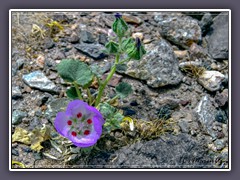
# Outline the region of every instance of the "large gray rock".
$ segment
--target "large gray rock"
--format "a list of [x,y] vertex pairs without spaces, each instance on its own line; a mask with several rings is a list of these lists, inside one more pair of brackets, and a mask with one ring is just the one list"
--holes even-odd
[[217,17],[214,18],[213,23],[211,27],[212,29],[212,33],[207,37],[209,53],[211,54],[214,59],[219,60],[224,59],[228,59],[228,54],[229,48],[228,50],[229,38],[229,16],[227,12],[222,12],[224,13],[220,13]]
[[168,40],[186,49],[194,42],[197,43],[202,39],[200,26],[198,24],[197,20],[183,14],[175,12],[176,13],[162,12],[158,12],[154,17],[154,19],[158,24],[160,28],[160,34]]
[[92,44],[82,43],[75,46],[75,48],[81,52],[96,60],[101,59],[107,56],[103,51],[105,48],[103,45],[99,44]]
[[96,168],[94,165],[99,165],[103,168],[210,168],[214,166],[212,158],[208,155],[207,150],[203,143],[195,140],[189,135],[185,134],[181,134],[176,136],[169,134],[167,134],[158,139],[145,142],[139,142],[130,146],[123,147],[112,154],[101,154],[91,159],[90,160],[89,164]]
[[206,12],[199,23],[200,27],[201,27],[203,36],[209,31],[209,29],[213,22],[213,15],[212,17],[211,13],[207,12],[207,14]]
[[40,71],[35,71],[29,74],[25,75],[24,74],[22,78],[25,83],[29,86],[33,88],[36,88],[42,91],[55,92],[57,92],[57,88],[55,84],[51,81]]
[[146,49],[147,53],[143,58],[142,60],[138,61],[133,61],[135,60],[130,61],[127,65],[127,67],[124,73],[132,77],[142,80],[146,80],[148,85],[154,88],[162,87],[168,85],[175,85],[181,82],[183,76],[182,75],[178,67],[178,61],[175,56],[172,48],[169,43],[168,43],[163,39],[162,39],[158,42],[159,43],[146,45]]
[[218,135],[216,133],[213,129],[213,124],[216,118],[217,111],[213,104],[208,95],[205,95],[200,101],[199,103],[194,110],[194,114],[196,115],[196,119],[200,122],[203,128],[203,132],[204,131],[210,135],[214,138]]

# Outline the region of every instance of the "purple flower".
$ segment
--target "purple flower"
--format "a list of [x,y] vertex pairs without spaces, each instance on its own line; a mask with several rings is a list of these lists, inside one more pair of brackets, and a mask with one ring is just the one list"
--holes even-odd
[[67,107],[66,112],[59,112],[56,117],[54,124],[55,127],[58,133],[72,141],[74,145],[81,147],[88,147],[94,145],[100,137],[102,133],[102,126],[105,122],[100,112],[94,107],[88,105],[87,103],[80,100],[74,100],[69,103]]

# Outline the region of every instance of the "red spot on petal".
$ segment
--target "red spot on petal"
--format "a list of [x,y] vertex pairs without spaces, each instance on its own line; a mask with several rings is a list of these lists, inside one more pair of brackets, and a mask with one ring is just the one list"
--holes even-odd
[[72,136],[76,137],[77,135],[78,134],[74,131],[70,134],[72,134]]
[[89,130],[85,130],[84,133],[84,135],[89,135],[90,133],[90,131]]
[[72,121],[70,120],[68,120],[67,123],[68,125],[72,125]]
[[90,119],[88,119],[87,122],[88,124],[92,124],[92,120]]
[[79,112],[77,115],[77,118],[81,118],[82,117],[82,113]]

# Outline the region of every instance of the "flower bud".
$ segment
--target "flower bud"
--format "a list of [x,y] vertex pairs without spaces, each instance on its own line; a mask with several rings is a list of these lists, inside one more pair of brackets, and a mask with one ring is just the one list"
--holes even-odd
[[112,54],[110,53],[114,54],[117,53],[119,48],[119,44],[118,44],[115,42],[111,41],[107,43],[106,46],[108,53]]
[[123,37],[127,31],[128,29],[128,27],[126,23],[122,18],[122,17],[123,16],[118,13],[116,13],[115,16],[116,18],[112,26],[113,31],[117,34],[118,37]]
[[135,44],[130,48],[127,49],[127,53],[130,58],[131,56],[131,58],[136,60],[140,60],[145,53],[146,55],[146,52],[143,45],[142,44],[140,39],[138,38],[136,38],[135,41],[136,42],[132,44]]

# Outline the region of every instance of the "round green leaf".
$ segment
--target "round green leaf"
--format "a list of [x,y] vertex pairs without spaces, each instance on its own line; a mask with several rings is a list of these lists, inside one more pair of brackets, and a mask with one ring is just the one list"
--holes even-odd
[[105,119],[108,119],[113,117],[115,112],[116,112],[116,109],[114,107],[107,103],[103,103],[101,104],[100,105],[100,109],[99,109],[101,113]]
[[82,86],[86,86],[90,84],[93,78],[93,75],[88,65],[83,62],[76,60],[67,59],[63,59],[57,66],[57,70],[59,74],[65,81],[73,83],[74,81],[78,84]]
[[122,98],[124,98],[128,96],[128,95],[132,93],[133,89],[132,91],[132,86],[129,84],[125,82],[122,82],[117,85],[119,86],[116,86],[116,91],[118,95]]

